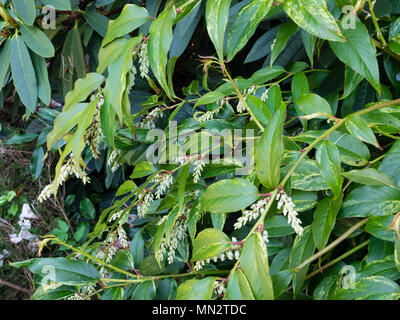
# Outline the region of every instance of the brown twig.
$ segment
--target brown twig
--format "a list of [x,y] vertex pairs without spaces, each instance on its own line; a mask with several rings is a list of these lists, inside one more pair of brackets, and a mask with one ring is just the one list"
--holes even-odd
[[0,279],[0,285],[2,285],[7,286],[16,290],[20,291],[30,294],[34,293],[32,292],[34,291],[24,288],[23,288],[19,286],[6,281],[2,279]]

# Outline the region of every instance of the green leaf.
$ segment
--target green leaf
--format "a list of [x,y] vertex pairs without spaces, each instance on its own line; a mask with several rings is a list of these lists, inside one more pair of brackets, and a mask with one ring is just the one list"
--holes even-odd
[[[329,186],[327,185],[320,172],[320,168],[318,166],[315,162],[308,160],[303,160],[298,166],[294,172],[291,177],[291,185],[293,189],[307,191],[316,191],[329,189]],[[282,169],[282,174],[286,174],[291,167],[290,165]]]
[[258,190],[252,183],[247,180],[238,178],[227,180],[222,180],[211,185],[201,196],[201,206],[203,210],[212,213],[226,213],[238,211],[254,203],[258,198]]
[[[279,86],[280,85],[273,85],[268,89],[267,94],[267,99],[266,97],[265,103],[269,110],[271,114],[275,114],[280,108],[282,104],[282,92]],[[272,115],[268,117],[271,119]]]
[[136,184],[131,180],[127,180],[119,187],[116,193],[116,196],[120,196],[125,194],[128,193],[135,191],[137,188]]
[[105,37],[108,29],[109,18],[97,12],[94,7],[91,7],[82,12],[86,20],[89,24],[100,36]]
[[[276,216],[268,217],[264,222],[264,228],[267,230],[269,238],[286,236],[294,233],[294,231],[290,224],[288,224],[287,218],[283,216],[279,215],[274,215]],[[296,205],[296,209],[297,211],[297,207]]]
[[373,216],[369,218],[367,223],[365,226],[365,231],[369,233],[375,237],[382,240],[391,242],[395,242],[396,236],[395,231],[391,228],[396,217],[395,215],[387,215],[383,216]]
[[104,90],[105,95],[106,95],[110,102],[121,123],[124,121],[128,122],[129,115],[126,117],[124,117],[124,111],[123,104],[124,94],[127,87],[127,76],[128,72],[132,69],[133,64],[132,59],[132,51],[140,42],[142,38],[140,36],[133,38],[129,39],[122,50],[121,55],[110,64],[108,68],[108,73],[109,73]]
[[346,126],[349,132],[354,136],[360,140],[373,145],[379,149],[381,149],[381,148],[372,130],[368,125],[368,123],[359,116],[353,115],[349,115],[347,118],[346,122]]
[[[297,235],[291,250],[289,265],[293,269],[297,267],[307,259],[313,255],[315,249],[315,245],[313,240],[311,226],[305,227],[302,235]],[[308,264],[300,270],[294,274],[293,279],[293,284],[295,296],[296,296],[300,293],[305,280],[306,275],[310,264]]]
[[399,165],[400,161],[400,141],[396,141],[391,148],[386,154],[386,155],[379,168],[379,171],[386,173],[390,178],[394,179],[397,185],[400,186],[400,169]]
[[44,156],[44,151],[42,147],[36,148],[32,155],[30,166],[30,171],[35,181],[39,177],[42,171],[44,164],[43,160]]
[[193,243],[193,250],[192,261],[200,261],[214,258],[225,251],[231,247],[231,239],[224,233],[216,229],[209,228],[202,231],[198,234]]
[[398,238],[396,238],[395,243],[394,254],[394,258],[398,273],[399,271],[400,273],[400,239]]
[[293,272],[290,270],[283,270],[271,276],[271,277],[273,284],[275,299],[282,295],[286,290],[288,287],[291,281],[293,276]]
[[330,188],[333,192],[337,199],[341,194],[341,192],[343,181],[341,174],[340,156],[338,148],[330,141],[328,140],[321,143],[321,144],[317,150],[316,157],[318,164],[321,170],[321,173],[325,181]]
[[259,140],[256,144],[256,167],[257,175],[262,184],[269,190],[275,188],[280,183],[280,171],[281,159],[284,147],[282,138],[284,122],[286,117],[286,108],[284,104],[282,104],[279,110],[277,110],[270,122],[268,124]]
[[124,293],[124,289],[122,288],[110,288],[105,290],[101,298],[101,300],[109,301],[114,300],[123,300]]
[[75,71],[77,78],[84,78],[86,75],[86,66],[80,32],[78,26],[74,26],[68,33],[64,43],[63,49],[61,55],[61,63],[60,67],[63,77],[64,93],[65,95],[72,90],[73,80],[75,75],[73,71]]
[[274,300],[274,295],[273,286],[269,271],[267,249],[264,241],[259,232],[250,236],[244,243],[240,256],[240,266],[245,277],[247,278],[255,299],[260,300]]
[[153,164],[147,161],[142,161],[135,167],[133,172],[131,176],[129,176],[133,179],[142,178],[156,172],[156,169]]
[[227,58],[230,62],[234,57],[246,44],[253,35],[257,28],[259,24],[266,16],[270,9],[272,5],[273,0],[257,0],[251,2],[247,5],[243,7],[235,17],[235,19],[228,33],[227,44]]
[[342,201],[341,199],[336,199],[333,197],[329,197],[321,200],[319,203],[317,208],[314,212],[314,217],[312,225],[312,233],[314,242],[318,249],[321,250],[325,247],[329,239],[329,237],[335,225],[337,215],[340,209],[341,209]]
[[101,74],[95,73],[88,73],[85,78],[77,80],[75,83],[74,89],[68,93],[65,97],[65,103],[63,111],[67,111],[74,105],[79,102],[86,100],[90,94],[101,86],[105,79]]
[[144,247],[145,245],[144,240],[142,235],[142,231],[140,228],[135,234],[130,244],[130,249],[134,263],[135,266],[141,266],[141,264],[144,259]]
[[35,140],[38,136],[38,135],[39,134],[26,132],[27,133],[21,134],[15,134],[8,140],[7,140],[6,144],[11,145],[16,145],[21,144]]
[[37,86],[37,82],[33,65],[27,48],[23,40],[17,35],[12,38],[11,43],[11,69],[15,88],[22,102],[27,108],[31,113],[35,112],[37,105],[38,90]]
[[370,153],[368,148],[365,144],[361,142],[356,138],[351,135],[346,133],[341,133],[336,131],[331,134],[329,138],[339,149],[341,162],[353,166],[357,167],[364,166],[367,164],[370,157]]
[[330,46],[336,55],[342,62],[367,79],[375,89],[379,92],[381,91],[380,84],[379,68],[376,56],[376,50],[374,46],[371,42],[369,34],[367,29],[361,21],[357,17],[353,17],[356,19],[356,28],[341,28],[346,40],[344,43],[334,42],[330,42]]
[[[261,99],[255,96],[248,96],[246,99],[246,104],[247,102],[248,106],[254,115],[262,124],[266,126],[272,117],[272,115],[270,111],[265,104]],[[279,105],[281,102],[281,100],[279,100]]]
[[285,48],[290,37],[296,33],[298,29],[298,26],[292,21],[290,20],[280,26],[277,34],[276,39],[272,46],[272,48],[270,64],[272,66],[278,56]]
[[107,45],[100,48],[98,56],[99,62],[97,69],[98,74],[99,73],[103,73],[106,69],[113,61],[119,57],[122,52],[124,47],[126,44],[128,40],[125,38],[118,38]]
[[8,40],[5,44],[0,50],[0,91],[1,91],[5,83],[4,83],[6,79],[8,72],[10,64],[11,52],[11,47],[12,41]]
[[44,58],[37,55],[33,55],[32,57],[32,61],[35,69],[38,86],[38,95],[43,104],[48,105],[50,104],[51,98],[51,88],[48,76],[48,72],[47,68],[46,61]]
[[304,114],[314,118],[324,119],[330,117],[328,116],[333,114],[330,106],[328,102],[323,98],[316,94],[310,93],[306,93],[301,95],[297,102],[298,107]]
[[76,286],[90,285],[97,283],[100,279],[100,275],[94,266],[83,261],[74,260],[60,257],[62,258],[47,258],[33,259],[20,262],[10,263],[13,266],[17,268],[23,267],[27,267],[30,271],[46,276],[49,282],[54,282],[67,285]]
[[311,64],[311,66],[313,66],[314,58],[314,54],[315,46],[317,38],[313,35],[303,30],[301,32],[301,36],[303,41],[304,47],[306,51]]
[[217,91],[212,91],[214,92],[209,92],[200,97],[197,101],[195,105],[195,107],[199,106],[200,105],[205,105],[216,102],[220,100],[225,97],[225,94]]
[[[299,72],[294,75],[292,82],[291,91],[292,91],[293,101],[295,106],[296,112],[299,117],[304,115],[304,113],[299,109],[298,102],[300,98],[301,98],[303,94],[308,94],[310,90],[309,88],[309,84],[307,78],[304,73],[305,72]],[[300,119],[303,125],[304,128],[306,123],[304,119]]]
[[345,84],[343,96],[342,95],[341,99],[345,99],[351,95],[357,88],[360,83],[364,78],[363,76],[356,72],[351,68],[348,66],[346,66],[345,75]]
[[108,95],[104,95],[104,103],[101,108],[100,111],[100,120],[102,129],[107,142],[110,146],[114,146],[114,140],[116,124],[115,113],[111,105],[107,96]]
[[357,278],[360,279],[372,276],[382,276],[394,281],[400,279],[400,274],[397,270],[393,254],[384,258],[386,259],[380,260],[375,260],[365,265],[362,269],[357,275]]
[[156,289],[154,281],[144,281],[137,286],[132,296],[131,300],[152,300],[154,297],[156,293]]
[[193,287],[199,280],[193,279],[189,279],[181,284],[177,289],[177,294],[175,300],[189,300],[191,292]]
[[343,173],[343,176],[352,181],[358,183],[365,185],[374,186],[384,186],[395,187],[393,180],[385,173],[377,170],[373,168],[367,168],[360,170],[354,170],[347,172]]
[[179,57],[183,54],[187,47],[201,19],[204,12],[205,1],[198,1],[195,8],[187,15],[181,20],[177,23],[174,29],[174,38],[172,42],[171,47],[170,56],[172,57],[174,56]]
[[341,288],[333,295],[331,299],[336,300],[398,300],[400,297],[400,289],[399,285],[395,282],[391,280],[381,276],[374,276],[361,279],[355,283],[355,288]]
[[185,282],[177,288],[177,293],[176,300],[211,300],[213,293],[214,283],[217,278],[212,277],[208,277],[201,280],[194,280],[192,279]]
[[108,27],[107,32],[102,44],[103,47],[115,39],[123,36],[133,31],[138,28],[149,20],[149,15],[148,11],[144,8],[133,4],[128,4],[124,6],[124,7],[120,15],[114,20],[110,21]]
[[85,103],[79,103],[74,105],[67,111],[60,113],[55,120],[53,129],[47,136],[47,146],[50,150],[57,142],[59,140],[69,131],[75,127],[89,108],[89,104]]
[[85,197],[80,201],[80,211],[82,215],[88,219],[94,219],[96,215],[96,210],[91,200]]
[[226,27],[227,23],[228,23],[229,11],[231,0],[208,0],[206,3],[206,11],[205,13],[207,29],[210,38],[214,45],[219,59],[222,61],[224,60],[224,39]]
[[346,198],[343,205],[343,209],[341,213],[341,218],[358,217],[383,216],[396,213],[400,211],[400,189],[387,187],[372,187],[368,186],[353,190]]
[[168,58],[168,53],[170,49],[173,38],[172,26],[176,17],[176,10],[172,7],[171,9],[162,12],[152,23],[150,27],[150,33],[148,45],[148,53],[149,61],[152,71],[166,93],[170,99],[173,94],[170,90],[167,82],[166,69]]
[[55,50],[52,43],[46,35],[38,28],[34,26],[30,26],[22,24],[20,26],[21,30],[21,34],[22,38],[28,47],[34,52],[38,55],[45,58],[49,58],[54,56]]
[[29,25],[33,25],[34,22],[36,17],[36,11],[35,0],[12,0],[13,5],[16,11],[18,16],[22,19],[25,24]]
[[184,200],[185,192],[186,181],[188,180],[189,172],[191,164],[189,163],[182,168],[182,169],[179,176],[178,185],[178,198],[179,208],[179,212],[182,213],[183,208],[184,204]]
[[40,0],[40,2],[44,5],[49,5],[53,6],[56,10],[67,11],[72,10],[71,3],[71,1],[69,0]]
[[229,300],[254,300],[254,297],[252,292],[248,281],[241,270],[235,270],[229,278],[229,280],[227,286],[227,296]]
[[343,37],[337,24],[334,17],[329,12],[325,1],[315,0],[292,0],[283,2],[283,8],[289,16],[299,27],[312,34],[320,38],[333,41],[343,41]]

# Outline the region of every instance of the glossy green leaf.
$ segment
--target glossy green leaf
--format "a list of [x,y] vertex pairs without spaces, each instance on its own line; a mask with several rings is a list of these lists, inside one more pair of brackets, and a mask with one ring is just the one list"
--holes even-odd
[[374,46],[371,42],[369,34],[367,29],[361,21],[356,16],[356,28],[341,28],[346,40],[344,43],[336,42],[330,42],[330,46],[336,55],[342,62],[350,67],[355,71],[366,78],[377,91],[380,92],[380,80],[378,63],[376,57],[376,50]]
[[343,173],[343,176],[350,180],[364,185],[375,186],[384,186],[395,187],[393,180],[385,173],[377,170],[373,168],[368,168],[360,170],[354,170],[347,172]]
[[206,2],[206,10],[205,14],[207,30],[210,37],[214,45],[219,59],[222,61],[224,60],[224,40],[225,32],[228,21],[230,4],[232,0],[210,0]]
[[374,236],[374,237],[385,241],[394,242],[397,236],[395,232],[391,227],[395,219],[395,215],[386,215],[384,216],[374,216],[370,217],[365,227],[365,231],[369,233]]
[[334,193],[335,198],[338,198],[341,194],[343,179],[341,175],[341,169],[340,156],[338,148],[330,141],[328,140],[321,143],[316,153],[316,159],[321,171],[322,176],[327,184]]
[[304,114],[313,118],[319,118],[324,119],[332,115],[332,111],[330,106],[328,102],[323,98],[316,94],[310,93],[306,93],[301,95],[297,102],[298,107]]
[[304,30],[320,38],[333,41],[343,41],[343,36],[334,18],[329,12],[325,1],[315,0],[293,0],[291,1],[286,1],[282,4],[284,9],[291,19],[299,25]]
[[201,206],[203,210],[212,213],[226,213],[238,211],[254,203],[258,198],[258,190],[252,183],[244,179],[237,178],[229,180],[222,180],[211,185],[201,196]]
[[136,165],[132,174],[130,177],[133,179],[142,178],[156,172],[156,169],[153,164],[147,161],[143,161]]
[[229,278],[228,284],[227,287],[227,296],[229,300],[254,300],[254,297],[252,292],[248,281],[241,270],[235,270]]
[[367,186],[353,190],[345,199],[341,216],[342,218],[357,217],[382,216],[393,214],[400,211],[400,189],[387,187],[375,187]]
[[50,5],[54,7],[57,10],[67,11],[72,9],[70,0],[38,0],[44,5]]
[[107,33],[103,41],[102,45],[103,47],[115,39],[123,36],[133,31],[138,28],[149,20],[149,15],[148,11],[144,8],[133,4],[128,4],[124,6],[124,7],[120,15],[114,20],[110,21],[108,26]]
[[163,12],[157,19],[153,21],[150,27],[150,36],[148,44],[148,52],[149,62],[152,70],[157,79],[168,96],[170,97],[174,94],[169,90],[166,73],[166,69],[168,60],[168,53],[170,49],[173,38],[172,26],[176,17],[176,12],[174,8],[168,10]]
[[73,105],[79,102],[86,100],[89,95],[95,90],[103,83],[105,78],[101,74],[95,73],[88,73],[85,78],[77,80],[74,85],[74,89],[67,94],[65,98],[65,103],[63,111],[68,111]]
[[330,235],[335,225],[337,215],[341,207],[342,203],[342,199],[336,199],[333,197],[329,197],[321,200],[319,203],[317,208],[314,212],[314,217],[312,225],[312,233],[315,245],[321,251],[326,245],[328,241]]
[[94,205],[91,200],[85,197],[80,201],[80,211],[82,215],[88,219],[94,219],[96,214],[96,211]]
[[283,152],[283,142],[282,137],[283,127],[286,116],[285,104],[282,104],[266,127],[260,139],[256,144],[256,169],[258,178],[267,189],[272,189],[279,185],[280,179],[280,173],[281,159]]
[[97,72],[99,73],[103,73],[107,68],[115,59],[119,57],[122,52],[124,47],[126,44],[128,40],[125,38],[118,38],[113,41],[106,46],[101,47],[98,55],[99,63],[97,67]]
[[46,276],[48,283],[57,283],[74,286],[89,285],[97,283],[100,279],[100,275],[94,266],[83,261],[74,260],[60,257],[61,258],[46,258],[26,260],[26,261],[12,263],[13,266],[17,268],[23,267],[27,267],[30,271]]
[[[308,258],[312,256],[315,249],[315,245],[313,239],[311,226],[305,227],[302,235],[297,235],[297,236],[292,247],[289,264],[291,268],[296,268]],[[294,292],[296,296],[298,295],[303,286],[305,279],[309,266],[309,264],[294,274],[293,279]]]
[[297,32],[298,28],[298,26],[292,21],[290,20],[280,26],[276,36],[276,39],[272,46],[272,48],[270,64],[272,66],[275,61],[280,53],[284,50],[288,42],[289,38]]
[[226,234],[219,230],[209,228],[211,229],[206,229],[199,233],[193,243],[193,250],[192,261],[200,261],[214,258],[231,247],[231,240]]
[[340,289],[336,292],[332,298],[334,300],[398,300],[400,297],[400,289],[399,285],[395,282],[391,280],[381,276],[372,276],[361,279],[355,283],[355,288],[344,288]]
[[250,236],[244,243],[240,257],[240,265],[244,275],[247,279],[252,290],[254,297],[259,300],[274,300],[274,295],[273,286],[269,271],[267,249],[264,241],[259,233],[257,233]]
[[387,174],[390,178],[394,179],[398,187],[399,185],[400,187],[400,170],[399,166],[400,160],[400,141],[396,141],[391,148],[386,154],[386,155],[381,164],[379,168],[379,171],[381,171]]
[[176,300],[210,300],[213,294],[214,283],[216,278],[212,277],[208,277],[201,280],[189,280],[185,282],[180,286],[178,288]]
[[346,120],[346,126],[349,132],[354,136],[360,140],[373,145],[379,149],[381,149],[381,148],[372,130],[368,125],[368,123],[359,116],[355,115],[349,115]]
[[234,21],[228,33],[227,42],[227,57],[228,61],[232,60],[236,54],[238,52],[242,49],[253,35],[256,29],[259,24],[266,16],[270,9],[272,5],[272,0],[257,0],[251,2],[247,5],[243,7],[235,17]]

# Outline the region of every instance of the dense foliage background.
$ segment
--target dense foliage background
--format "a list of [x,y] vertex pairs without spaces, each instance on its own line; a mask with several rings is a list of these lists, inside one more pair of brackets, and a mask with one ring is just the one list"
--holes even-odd
[[[0,0],[0,178],[3,184],[0,189],[0,298],[63,299],[232,299],[400,299],[400,107],[400,2],[393,0],[287,0],[283,1],[261,0],[156,0],[148,1],[106,0]],[[163,131],[167,149],[159,148],[153,137]],[[219,162],[209,163],[218,151],[234,150],[234,158],[225,152]],[[172,128],[184,137],[179,139],[171,133]],[[151,161],[148,154],[156,154],[157,161]]]

